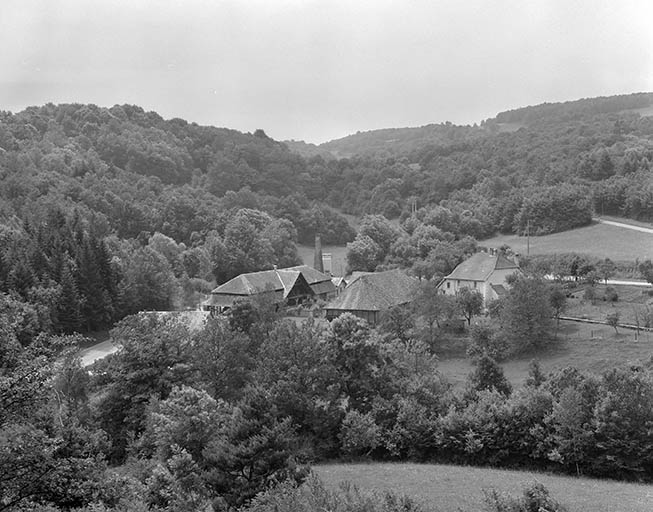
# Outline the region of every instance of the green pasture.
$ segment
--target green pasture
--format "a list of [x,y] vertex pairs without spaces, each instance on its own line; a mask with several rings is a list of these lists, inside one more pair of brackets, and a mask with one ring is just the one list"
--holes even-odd
[[483,510],[483,489],[493,488],[515,496],[520,495],[523,488],[535,481],[542,483],[549,491],[552,497],[567,507],[570,512],[650,512],[653,508],[653,486],[640,484],[531,472],[435,464],[395,463],[358,463],[354,464],[321,464],[312,468],[328,487],[334,488],[344,481],[348,481],[363,490],[376,491],[392,490],[398,493],[407,495],[438,511],[449,512],[457,511],[468,512]]
[[[567,253],[571,252],[586,254],[603,258],[609,258],[615,261],[629,261],[649,259],[653,258],[653,235],[620,227],[597,223],[593,223],[588,226],[545,236],[531,236],[529,243],[527,237],[514,235],[501,235],[478,242],[480,245],[495,248],[505,245],[509,245],[514,252],[524,255],[528,253],[532,255],[539,254]],[[622,222],[629,222],[622,219],[613,219]]]

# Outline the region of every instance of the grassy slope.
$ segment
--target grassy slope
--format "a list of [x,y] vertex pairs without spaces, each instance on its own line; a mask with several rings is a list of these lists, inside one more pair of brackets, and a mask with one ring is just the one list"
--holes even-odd
[[401,463],[372,463],[368,464],[326,464],[315,466],[314,470],[328,487],[334,487],[343,481],[349,481],[363,489],[380,491],[391,489],[418,499],[438,510],[447,511],[459,510],[468,511],[483,510],[483,488],[495,488],[513,495],[520,495],[523,487],[537,480],[545,485],[553,497],[567,507],[570,512],[611,512],[615,511],[634,512],[650,512],[653,507],[653,486],[593,479],[557,476],[540,473],[445,465]]
[[[609,225],[594,223],[589,226],[546,236],[530,237],[530,254],[546,254],[572,252],[589,254],[603,258],[608,257],[617,261],[633,261],[653,258],[653,235]],[[512,248],[516,253],[527,254],[527,238],[514,235],[501,235],[480,242],[480,246],[497,247],[506,244]],[[614,218],[620,222],[628,222],[627,220]]]

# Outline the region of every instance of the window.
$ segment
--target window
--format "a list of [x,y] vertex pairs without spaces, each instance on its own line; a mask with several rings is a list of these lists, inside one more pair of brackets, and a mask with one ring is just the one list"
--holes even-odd
[[451,286],[451,282],[447,281],[447,287],[449,290]]

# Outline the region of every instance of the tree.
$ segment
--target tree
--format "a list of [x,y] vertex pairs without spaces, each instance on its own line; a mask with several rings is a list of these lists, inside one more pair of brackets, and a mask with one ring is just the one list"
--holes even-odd
[[478,291],[463,287],[458,292],[456,295],[456,300],[459,310],[463,316],[467,319],[468,325],[471,325],[471,319],[475,316],[481,314],[483,303],[483,297]]
[[653,262],[650,260],[646,260],[639,264],[639,270],[643,277],[647,281],[653,285]]
[[407,345],[412,335],[414,324],[414,319],[409,307],[402,305],[397,305],[383,312],[381,316],[380,323],[381,331],[387,335],[391,339],[397,340]]
[[382,262],[383,256],[383,252],[381,248],[373,239],[368,236],[358,234],[353,242],[347,244],[347,258],[348,266],[351,271],[374,271],[378,265]]
[[548,341],[551,324],[552,311],[549,299],[548,286],[543,280],[532,277],[519,276],[514,282],[504,299],[500,314],[501,330],[502,334],[516,352],[535,347],[540,347]]
[[620,316],[618,311],[613,311],[615,312],[609,313],[606,317],[606,322],[607,324],[615,329],[615,333],[618,334],[618,327]]
[[190,349],[190,359],[196,374],[194,380],[196,384],[200,384],[215,399],[233,400],[241,397],[242,393],[250,379],[255,366],[252,351],[251,341],[244,331],[230,329],[222,317],[208,319],[202,330],[193,334]]
[[552,284],[549,290],[549,303],[556,319],[556,336],[557,338],[557,333],[560,323],[560,317],[562,313],[563,313],[567,306],[567,297],[563,287],[559,284]]
[[381,215],[365,215],[361,221],[358,228],[358,234],[361,236],[366,236],[372,239],[379,247],[383,258],[389,253],[392,244],[401,236],[401,230],[394,225],[387,219]]
[[110,455],[112,460],[123,461],[129,440],[141,434],[145,430],[147,406],[152,399],[165,400],[175,385],[185,382],[191,372],[189,364],[190,334],[187,327],[172,317],[152,313],[132,316],[123,319],[111,332],[111,340],[120,346],[120,350],[97,364],[99,368],[92,382],[93,390],[103,390],[94,405],[94,412],[100,426],[109,436],[112,445]]
[[443,321],[453,318],[456,310],[456,306],[455,298],[449,295],[442,294],[438,289],[436,280],[422,280],[418,284],[412,304],[413,311],[416,318],[416,324],[423,332],[422,337],[433,349],[436,339],[436,326],[439,330]]
[[529,363],[528,370],[528,376],[525,382],[525,386],[538,388],[546,381],[546,377],[542,370],[538,360],[533,358]]
[[306,471],[296,465],[293,456],[293,448],[296,441],[295,431],[290,418],[279,419],[276,410],[268,392],[260,388],[250,388],[240,402],[232,409],[232,413],[226,420],[219,436],[214,437],[203,451],[206,484],[213,494],[219,496],[231,507],[239,507],[251,500],[255,495],[274,484],[288,480],[300,483],[306,475]]
[[510,395],[512,391],[512,386],[505,376],[503,370],[499,364],[491,357],[485,353],[480,356],[477,362],[475,370],[468,376],[468,385],[470,390],[474,392],[493,389],[506,396]]
[[378,340],[371,331],[367,322],[349,313],[345,313],[332,321],[326,339],[328,345],[331,351],[331,358],[338,374],[339,383],[352,408],[356,409],[363,413],[367,412],[371,406],[372,397],[376,395],[381,386],[379,380],[379,368],[382,364]]
[[601,261],[596,265],[596,269],[600,276],[604,281],[605,284],[607,284],[608,279],[613,276],[616,270],[616,266],[614,262],[608,258]]

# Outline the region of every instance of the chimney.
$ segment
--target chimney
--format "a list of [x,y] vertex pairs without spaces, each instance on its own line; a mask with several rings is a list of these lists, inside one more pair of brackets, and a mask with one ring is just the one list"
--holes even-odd
[[323,259],[322,254],[321,239],[319,233],[315,237],[315,242],[314,267],[315,269],[323,273]]

